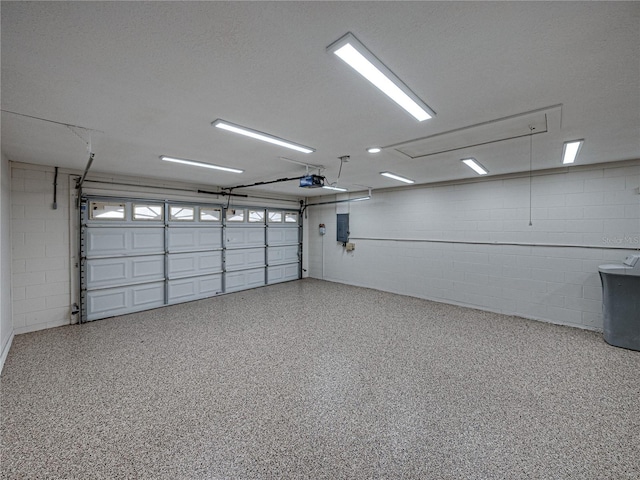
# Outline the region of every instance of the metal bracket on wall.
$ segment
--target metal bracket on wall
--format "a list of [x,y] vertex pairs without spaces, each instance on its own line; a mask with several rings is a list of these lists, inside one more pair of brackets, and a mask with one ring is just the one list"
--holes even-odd
[[84,182],[90,168],[93,162],[95,155],[93,152],[90,152],[88,161],[83,174],[81,178],[77,181],[76,185],[76,189],[78,189],[79,190],[82,186]]

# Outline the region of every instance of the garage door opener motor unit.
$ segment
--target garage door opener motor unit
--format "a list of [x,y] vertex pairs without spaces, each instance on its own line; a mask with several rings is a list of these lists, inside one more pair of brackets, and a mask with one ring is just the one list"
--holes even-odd
[[311,174],[312,175],[307,175],[300,178],[300,187],[307,188],[319,188],[323,186],[323,177],[319,175]]

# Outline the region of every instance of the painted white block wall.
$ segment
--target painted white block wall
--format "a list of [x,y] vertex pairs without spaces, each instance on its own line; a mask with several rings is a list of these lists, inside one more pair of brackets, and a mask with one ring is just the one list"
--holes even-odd
[[69,207],[69,175],[59,174],[57,184],[57,210],[52,208],[53,196],[54,168],[41,167],[11,162],[11,191],[12,199],[11,216],[13,329],[16,334],[63,325],[70,324],[70,306]]
[[[371,201],[308,208],[309,239],[307,253],[310,277],[379,289],[412,296],[595,330],[602,329],[602,295],[597,266],[606,263],[620,263],[625,256],[640,249],[640,161],[570,168],[565,172],[535,176],[532,181],[532,226],[529,226],[529,178],[485,179],[477,182],[375,192]],[[351,238],[356,245],[355,252],[347,252],[336,241],[336,212],[345,213],[349,210]],[[319,223],[327,224],[327,233],[324,239],[318,233]],[[547,246],[542,244],[579,245],[597,247]],[[393,241],[389,239],[432,240],[428,241]],[[497,245],[493,242],[526,245]]]
[[10,348],[14,333],[12,319],[11,290],[11,238],[10,234],[11,202],[11,182],[10,180],[11,174],[8,160],[3,153],[0,157],[1,164],[0,169],[0,288],[0,371],[1,371]]

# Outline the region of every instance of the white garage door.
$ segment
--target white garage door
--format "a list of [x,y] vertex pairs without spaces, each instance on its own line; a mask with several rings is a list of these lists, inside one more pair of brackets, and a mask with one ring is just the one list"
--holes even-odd
[[89,321],[227,293],[300,278],[300,225],[298,212],[279,209],[240,207],[226,209],[222,206],[161,201],[84,197],[81,206],[81,321]]

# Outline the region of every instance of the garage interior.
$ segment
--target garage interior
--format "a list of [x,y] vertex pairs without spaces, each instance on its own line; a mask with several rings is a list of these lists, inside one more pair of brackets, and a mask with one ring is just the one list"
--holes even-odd
[[640,353],[603,342],[603,292],[598,268],[640,254],[640,4],[629,2],[2,2],[0,269],[1,466],[2,478],[631,478],[640,476],[636,447],[640,438]]

